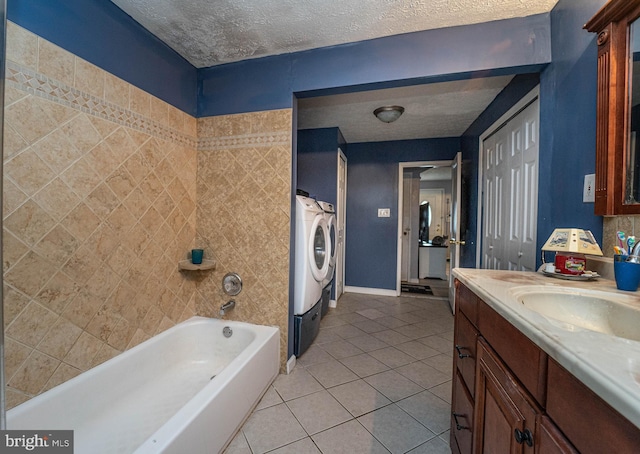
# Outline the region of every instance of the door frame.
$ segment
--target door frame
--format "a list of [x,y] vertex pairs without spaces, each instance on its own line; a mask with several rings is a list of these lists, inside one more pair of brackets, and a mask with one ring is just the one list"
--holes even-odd
[[479,136],[478,149],[478,184],[477,193],[478,195],[477,214],[476,260],[476,268],[481,269],[482,240],[483,236],[482,224],[484,207],[483,178],[483,141],[490,136],[507,123],[513,117],[537,99],[540,100],[540,85],[538,85],[525,95],[513,106],[504,114],[490,126]]
[[[340,236],[340,223],[337,216],[342,213],[342,225],[343,229],[341,241],[341,246],[337,252],[335,259],[334,290],[334,295],[330,302],[330,307],[337,307],[337,302],[344,290],[345,286],[345,263],[346,241],[346,222],[347,178],[348,162],[346,156],[340,147],[338,147],[338,154],[336,163],[338,178],[336,184],[336,235]],[[342,200],[340,197],[340,182],[339,169],[341,160],[344,161],[344,196]],[[339,276],[341,280],[341,291],[339,294],[337,285]],[[338,236],[336,239],[336,248],[340,244]]]
[[403,173],[406,168],[437,166],[451,167],[451,160],[439,160],[437,161],[398,162],[398,207],[397,244],[397,256],[396,263],[397,267],[396,278],[396,296],[401,296],[401,278],[402,256],[402,236],[403,198]]

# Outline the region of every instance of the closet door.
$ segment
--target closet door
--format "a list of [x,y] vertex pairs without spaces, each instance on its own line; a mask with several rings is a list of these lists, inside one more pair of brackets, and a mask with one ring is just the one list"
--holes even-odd
[[536,257],[536,235],[538,180],[538,133],[539,121],[538,100],[536,99],[504,124],[483,142],[483,161],[484,165],[483,186],[483,217],[484,241],[482,247],[483,267],[493,269],[524,270],[535,271]]

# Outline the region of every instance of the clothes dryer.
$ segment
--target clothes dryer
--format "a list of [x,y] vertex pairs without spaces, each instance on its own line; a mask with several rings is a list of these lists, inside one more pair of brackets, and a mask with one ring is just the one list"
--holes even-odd
[[323,210],[314,199],[297,195],[296,200],[295,276],[294,281],[294,353],[297,357],[303,354],[318,334],[320,325],[322,304],[321,298],[323,288],[322,284],[328,273],[330,255],[329,250],[329,235]]

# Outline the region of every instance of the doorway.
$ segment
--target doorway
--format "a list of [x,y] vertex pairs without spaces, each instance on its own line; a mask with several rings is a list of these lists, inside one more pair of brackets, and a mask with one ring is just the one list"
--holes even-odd
[[446,297],[448,284],[448,243],[451,200],[451,161],[399,162],[398,207],[398,245],[396,294],[408,293],[423,294]]

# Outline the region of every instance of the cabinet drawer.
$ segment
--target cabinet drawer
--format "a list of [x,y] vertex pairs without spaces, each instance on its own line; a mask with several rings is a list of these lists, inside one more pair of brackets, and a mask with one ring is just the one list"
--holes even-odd
[[545,407],[546,386],[547,354],[536,345],[517,329],[485,303],[479,299],[478,308],[478,325],[479,331],[506,365],[520,381],[528,391],[537,401],[540,406]]
[[476,348],[478,332],[475,328],[463,313],[459,312],[456,317],[455,322],[455,326],[454,361],[457,369],[461,375],[464,382],[472,397],[474,397],[475,389]]
[[450,436],[453,450],[454,445],[461,454],[470,454],[472,449],[473,434],[472,430],[473,426],[473,401],[466,387],[460,374],[454,371],[453,389],[452,412]]
[[477,326],[477,315],[478,297],[469,289],[460,282],[456,280],[456,310],[463,312],[474,326]]
[[560,429],[581,453],[625,453],[638,452],[640,445],[640,430],[629,421],[612,408],[598,396],[553,360],[549,360],[548,379],[547,413]]

